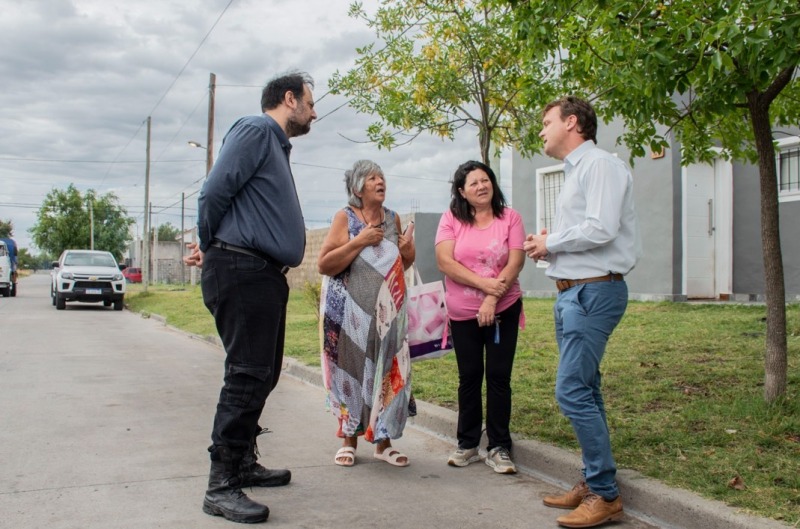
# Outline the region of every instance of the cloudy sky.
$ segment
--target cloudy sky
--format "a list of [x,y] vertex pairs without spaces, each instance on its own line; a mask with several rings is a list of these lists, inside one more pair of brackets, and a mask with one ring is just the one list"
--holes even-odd
[[[480,157],[474,129],[464,132],[454,143],[423,135],[407,146],[388,151],[351,140],[363,140],[365,128],[374,118],[350,111],[342,97],[327,95],[327,82],[333,72],[354,67],[356,47],[374,41],[374,34],[361,22],[347,17],[347,0],[135,0],[0,0],[0,66],[4,87],[0,116],[0,219],[13,221],[16,241],[36,254],[28,232],[48,191],[74,185],[82,192],[92,188],[101,194],[113,192],[137,223],[134,227],[140,234],[143,226],[146,162],[146,118],[152,117],[150,192],[154,226],[168,222],[179,228],[181,193],[187,195],[185,225],[195,224],[196,196],[205,174],[205,151],[188,145],[190,139],[206,145],[209,73],[216,73],[215,156],[225,132],[239,116],[260,113],[260,89],[269,78],[292,69],[305,70],[315,78],[318,120],[308,136],[293,139],[293,169],[308,228],[327,226],[333,214],[345,204],[343,171],[359,158],[372,158],[384,168],[388,183],[387,206],[400,212],[445,210],[449,199],[449,179],[460,162]],[[510,168],[507,155],[503,159],[503,188],[510,199]],[[368,13],[375,10],[379,0],[363,0]]]

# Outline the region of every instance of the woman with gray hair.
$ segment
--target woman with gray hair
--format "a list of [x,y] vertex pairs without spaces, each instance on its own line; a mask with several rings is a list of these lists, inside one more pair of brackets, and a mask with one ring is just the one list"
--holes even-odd
[[402,234],[399,215],[383,206],[386,195],[386,182],[381,168],[372,161],[360,160],[344,174],[349,206],[337,212],[321,248],[318,263],[319,272],[324,275],[321,296],[321,313],[323,320],[322,368],[329,406],[340,423],[337,435],[343,439],[343,445],[336,454],[334,463],[341,466],[354,466],[358,436],[375,444],[374,457],[395,466],[408,466],[409,458],[391,446],[391,439],[401,438],[408,414],[411,372],[405,312],[406,292],[404,272],[415,260],[415,251],[412,239]]

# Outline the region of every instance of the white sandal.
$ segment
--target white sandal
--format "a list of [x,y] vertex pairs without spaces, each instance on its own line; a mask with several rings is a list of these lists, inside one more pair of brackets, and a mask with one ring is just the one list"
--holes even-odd
[[[404,454],[390,446],[385,448],[382,453],[374,452],[374,458],[382,460],[394,466],[401,467],[409,466],[409,458]],[[399,461],[400,458],[406,458],[403,462]]]
[[355,456],[356,448],[351,446],[342,446],[337,452],[335,458],[335,464],[341,466],[348,467],[352,467],[355,463]]

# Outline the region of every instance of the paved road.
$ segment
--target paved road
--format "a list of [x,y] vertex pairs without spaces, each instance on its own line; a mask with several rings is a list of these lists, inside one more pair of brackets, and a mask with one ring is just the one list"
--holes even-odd
[[[17,298],[0,298],[0,528],[99,528],[229,528],[242,526],[203,514],[200,508],[208,471],[207,445],[211,421],[221,380],[222,352],[217,348],[127,311],[119,312],[93,304],[68,304],[66,311],[58,311],[50,304],[48,274],[38,274],[22,280]],[[335,420],[324,408],[322,389],[286,375],[270,398],[262,421],[272,430],[260,444],[268,466],[284,465],[293,471],[293,482],[285,488],[250,490],[250,496],[271,506],[268,528],[366,528],[545,529],[557,527],[555,517],[561,513],[542,506],[540,498],[555,488],[527,475],[499,476],[483,463],[457,470],[444,464],[453,443],[412,427],[394,444],[408,454],[413,464],[406,468],[395,468],[372,458],[368,445],[360,447],[355,468],[336,467],[332,460],[339,442],[334,438]],[[639,529],[655,527],[630,517],[613,527]]]

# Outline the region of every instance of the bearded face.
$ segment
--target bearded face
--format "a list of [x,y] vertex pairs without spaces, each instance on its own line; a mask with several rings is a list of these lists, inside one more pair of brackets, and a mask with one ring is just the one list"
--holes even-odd
[[306,134],[310,131],[311,123],[317,116],[314,107],[314,102],[308,87],[305,87],[302,99],[298,99],[297,105],[288,118],[286,126],[286,133],[289,138]]

